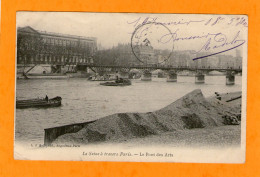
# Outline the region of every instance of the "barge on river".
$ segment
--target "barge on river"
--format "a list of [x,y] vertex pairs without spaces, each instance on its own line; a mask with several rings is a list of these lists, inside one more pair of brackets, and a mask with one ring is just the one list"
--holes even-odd
[[17,100],[16,103],[16,108],[20,109],[27,108],[34,108],[32,107],[37,108],[35,107],[39,108],[56,107],[61,106],[61,102],[62,98],[58,96],[56,97],[55,97],[51,99],[38,99],[40,98],[35,99],[21,100]]
[[108,82],[100,83],[100,85],[107,86],[127,86],[131,85],[131,81],[127,79],[118,79],[120,80],[116,80],[115,82]]

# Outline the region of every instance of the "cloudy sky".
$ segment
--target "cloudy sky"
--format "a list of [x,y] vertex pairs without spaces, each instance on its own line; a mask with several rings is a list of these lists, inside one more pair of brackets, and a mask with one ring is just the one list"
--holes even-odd
[[[17,12],[17,27],[21,27],[30,26],[36,30],[91,37],[96,37],[99,43],[105,48],[110,48],[117,45],[119,43],[130,43],[132,35],[135,31],[136,38],[132,38],[137,42],[135,39],[139,37],[142,43],[146,37],[154,48],[167,49],[171,49],[173,45],[175,50],[188,50],[203,51],[202,49],[211,37],[211,50],[214,45],[224,44],[220,42],[213,43],[216,36],[207,34],[223,34],[225,39],[227,43],[234,42],[234,38],[247,42],[247,16],[221,15],[202,15],[158,14],[114,13],[101,13],[67,12]],[[216,51],[221,51],[236,45],[232,43],[213,50]],[[145,24],[148,22],[162,23],[164,25],[149,26],[145,25],[141,26],[141,24]],[[193,37],[197,35],[197,38],[190,40],[173,40],[173,38],[184,38]],[[246,43],[237,49],[241,50],[248,44]],[[220,40],[222,36],[217,36],[217,40]],[[233,54],[234,50],[228,52],[228,54]]]

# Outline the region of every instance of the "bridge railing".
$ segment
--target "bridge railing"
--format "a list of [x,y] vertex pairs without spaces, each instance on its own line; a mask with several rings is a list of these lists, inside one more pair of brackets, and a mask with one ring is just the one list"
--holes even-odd
[[[57,65],[75,65],[89,67],[108,68],[122,68],[135,69],[133,68],[140,69],[153,69],[172,70],[207,70],[205,71],[214,70],[220,71],[224,70],[229,71],[233,71],[242,72],[242,68],[238,67],[239,68],[229,67],[213,67],[207,66],[197,67],[181,66],[163,65],[153,64],[155,65],[136,65],[132,64],[128,65],[105,65],[92,63],[82,62],[71,61],[67,62],[55,61],[38,61],[36,62],[29,62],[25,64],[28,65],[44,64]],[[23,65],[23,63],[20,63],[20,65]]]
[[91,63],[80,63],[77,65],[83,65],[89,67],[114,68],[127,68],[132,69],[130,68],[143,69],[166,69],[187,70],[217,70],[242,71],[242,68],[238,67],[239,68],[231,67],[214,67],[206,66],[208,67],[201,66],[203,67],[197,67],[181,66],[163,65],[103,65]]

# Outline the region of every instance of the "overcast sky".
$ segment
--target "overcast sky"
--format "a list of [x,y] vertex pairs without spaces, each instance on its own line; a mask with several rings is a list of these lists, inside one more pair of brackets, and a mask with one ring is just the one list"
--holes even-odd
[[[151,41],[154,48],[167,49],[172,49],[172,45],[174,45],[174,50],[194,50],[199,51],[205,44],[208,38],[197,39],[193,40],[180,40],[176,41],[170,40],[168,33],[178,33],[178,37],[201,36],[211,33],[222,33],[227,37],[227,41],[230,43],[239,31],[238,39],[242,39],[247,41],[247,28],[245,24],[237,24],[242,18],[246,18],[247,23],[247,17],[243,16],[198,15],[154,14],[116,13],[89,13],[67,12],[17,12],[17,27],[21,27],[30,26],[35,29],[50,32],[92,37],[96,37],[99,45],[99,43],[106,48],[110,48],[117,45],[119,43],[130,43],[132,35],[138,25],[142,24],[147,17],[149,21],[153,21],[156,17],[156,22],[163,23],[167,28],[160,25],[152,27],[145,31],[149,33],[148,38]],[[164,39],[169,41],[165,43],[158,45],[158,41],[165,35],[166,35]],[[139,32],[144,30],[145,27],[140,27]],[[234,50],[229,52],[230,54],[234,53]],[[216,24],[213,23],[217,20]],[[241,50],[243,46],[239,48]],[[219,50],[223,50],[221,47]]]

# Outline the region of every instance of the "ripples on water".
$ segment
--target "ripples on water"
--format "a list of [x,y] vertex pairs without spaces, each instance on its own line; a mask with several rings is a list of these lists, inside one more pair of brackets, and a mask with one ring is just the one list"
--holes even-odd
[[39,97],[43,97],[47,94],[49,98],[60,96],[62,97],[62,106],[60,107],[44,109],[37,108],[21,109],[16,109],[15,130],[15,136],[16,142],[37,143],[43,143],[44,137],[44,129],[47,128],[69,124],[84,122],[97,119],[112,114],[122,112],[150,112],[161,108],[171,103],[191,91],[200,88],[205,96],[212,96],[216,92],[226,92],[241,91],[242,86],[241,81],[241,76],[236,76],[236,84],[232,86],[225,86],[225,76],[205,76],[205,84],[194,84],[195,77],[186,77],[178,76],[178,83],[166,82],[166,78],[152,78],[154,81],[148,81],[133,80],[131,86],[121,87],[115,87],[101,86],[98,81],[89,81],[86,79],[76,78],[65,80],[17,80],[16,89],[16,97],[19,99],[26,99]]

